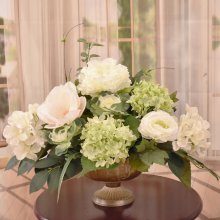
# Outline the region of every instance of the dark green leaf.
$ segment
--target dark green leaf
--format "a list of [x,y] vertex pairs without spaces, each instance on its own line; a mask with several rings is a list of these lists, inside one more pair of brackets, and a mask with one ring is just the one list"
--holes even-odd
[[167,142],[163,143],[158,143],[157,146],[159,149],[169,151],[173,151],[173,149],[172,142]]
[[67,169],[65,179],[67,179],[71,178],[76,175],[80,172],[82,171],[81,161],[79,157],[78,159],[74,160],[73,159]]
[[49,157],[42,159],[36,162],[35,167],[36,168],[40,168],[40,169],[49,167],[53,166],[59,162],[59,159],[54,157]]
[[9,170],[13,168],[18,164],[19,160],[16,159],[16,156],[13,156],[8,162],[6,166],[5,170]]
[[140,122],[140,120],[135,117],[131,115],[129,115],[125,120],[124,124],[128,126],[129,126],[129,127],[133,132],[137,138],[140,137],[140,133],[139,133],[138,129]]
[[186,159],[184,159],[175,153],[174,152],[170,152],[169,155],[168,164],[170,169],[180,180],[185,186],[190,187],[191,185],[191,170],[190,161]]
[[35,161],[33,160],[32,160],[25,158],[24,160],[20,162],[18,169],[18,175],[21,175],[25,173],[25,172],[29,172],[34,166],[35,165]]
[[56,168],[51,171],[47,180],[48,186],[48,190],[51,192],[55,191],[59,188],[58,187],[60,176],[62,171],[61,168],[58,167]]
[[149,165],[153,164],[154,163],[162,165],[165,165],[166,161],[167,158],[168,160],[168,155],[165,151],[158,149],[154,149],[156,150],[148,150],[142,154],[140,154],[140,158],[144,164]]
[[138,154],[131,154],[129,157],[129,162],[132,168],[132,169],[142,172],[147,172],[150,166],[147,164],[143,163]]
[[47,181],[49,174],[49,173],[47,169],[45,170],[39,171],[39,172],[35,174],[35,175],[32,179],[30,183],[30,193],[35,192],[42,188]]

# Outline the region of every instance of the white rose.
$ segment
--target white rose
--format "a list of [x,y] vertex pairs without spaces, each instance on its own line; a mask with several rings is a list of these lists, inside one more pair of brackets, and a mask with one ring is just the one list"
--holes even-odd
[[144,116],[142,119],[138,129],[144,138],[149,139],[153,139],[161,143],[175,140],[177,135],[178,129],[178,125],[174,117],[163,111],[152,111]]
[[131,82],[129,78],[129,73],[127,67],[120,64],[116,64],[116,60],[109,58],[108,58],[101,61],[95,60],[88,62],[88,66],[83,68],[80,73],[78,77],[79,83],[78,88],[84,96],[85,95],[91,95],[91,96],[103,91],[109,91],[114,93],[120,90],[130,86]]
[[211,144],[207,141],[210,136],[210,132],[208,130],[210,126],[208,121],[204,120],[198,113],[198,108],[186,105],[186,114],[181,115],[180,120],[179,130],[178,132],[177,141],[173,142],[173,148],[175,151],[181,149],[181,148],[187,151],[188,152],[195,152],[199,154],[201,156],[205,155],[207,149],[210,145]]
[[70,123],[81,116],[86,106],[86,98],[84,97],[79,97],[75,86],[72,82],[69,82],[64,85],[57,86],[53,88],[47,97],[44,103],[40,105],[37,111],[37,114],[40,119],[48,125],[44,126],[47,128],[55,128],[63,126],[64,124],[68,124]]
[[117,104],[121,102],[120,98],[115,96],[116,95],[104,95],[106,96],[101,96],[99,97],[100,105],[101,108],[106,108],[110,109],[113,104]]

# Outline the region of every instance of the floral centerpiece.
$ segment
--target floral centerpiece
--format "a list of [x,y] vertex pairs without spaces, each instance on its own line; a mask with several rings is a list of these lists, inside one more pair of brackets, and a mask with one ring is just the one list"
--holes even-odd
[[91,59],[98,56],[90,53],[92,46],[100,46],[99,44],[88,42],[84,39],[80,39],[86,46],[86,51],[81,54],[82,60],[86,65],[79,69],[79,73],[75,82],[68,81],[66,84],[54,87],[48,95],[43,103],[30,105],[27,112],[19,111],[13,112],[8,120],[8,124],[5,128],[3,134],[7,141],[14,149],[14,155],[5,169],[11,169],[18,164],[18,176],[35,169],[35,174],[30,183],[30,192],[34,192],[40,189],[46,182],[50,191],[58,190],[58,195],[63,181],[73,177],[79,177],[98,170],[113,170],[122,164],[128,163],[131,169],[140,172],[146,172],[154,164],[167,165],[183,184],[190,188],[191,180],[191,162],[199,168],[207,170],[219,180],[218,175],[192,155],[204,155],[210,145],[208,141],[209,135],[209,123],[200,116],[196,107],[186,106],[186,113],[181,116],[179,120],[174,116],[176,97],[176,93],[169,94],[168,88],[164,88],[155,82],[151,76],[151,70],[143,69],[132,79],[126,66],[119,64],[114,59],[108,58],[103,60]]

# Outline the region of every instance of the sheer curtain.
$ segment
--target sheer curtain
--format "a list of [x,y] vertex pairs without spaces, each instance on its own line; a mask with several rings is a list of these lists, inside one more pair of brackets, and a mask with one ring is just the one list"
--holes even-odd
[[[113,31],[117,26],[117,0],[87,0],[77,1],[67,0],[63,1],[57,0],[15,0],[15,8],[18,31],[18,41],[20,48],[19,52],[21,78],[23,83],[23,109],[27,108],[29,103],[42,102],[45,97],[54,86],[64,82],[64,63],[68,74],[69,72],[72,80],[76,74],[76,70],[80,65],[80,51],[83,49],[77,41],[78,37],[86,37],[88,40],[97,41],[104,44],[104,48],[99,48],[94,51],[104,57],[111,56],[117,58],[118,55],[117,42],[114,40],[118,37],[112,35]],[[64,62],[64,53],[62,39],[63,35],[71,28],[76,25],[83,23],[85,24],[77,27],[70,33],[66,43],[65,58]],[[108,16],[111,12],[111,17]]]
[[207,153],[211,157],[220,156],[220,151],[219,138],[218,134],[220,130],[219,124],[220,122],[220,117],[218,113],[217,115],[219,103],[218,95],[214,96],[213,94],[217,94],[219,77],[217,71],[219,64],[216,62],[219,57],[219,49],[213,50],[212,32],[213,32],[212,22],[214,14],[218,14],[215,11],[216,5],[218,1],[214,0],[209,1],[205,0],[196,1],[190,0],[171,0],[169,1],[157,0],[158,19],[158,24],[157,31],[159,64],[158,65],[162,67],[169,67],[174,69],[162,69],[159,73],[159,77],[158,77],[162,84],[168,86],[172,91],[177,90],[181,101],[178,106],[180,110],[178,114],[184,112],[185,104],[188,103],[193,106],[198,106],[200,114],[211,122],[211,150]]

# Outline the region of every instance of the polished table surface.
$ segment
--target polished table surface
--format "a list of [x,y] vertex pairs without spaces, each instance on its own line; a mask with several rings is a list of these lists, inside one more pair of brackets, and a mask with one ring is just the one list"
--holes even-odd
[[93,204],[92,199],[93,192],[103,186],[103,183],[94,181],[87,178],[73,179],[67,181],[63,184],[58,205],[56,201],[56,194],[52,194],[46,191],[39,196],[36,201],[34,211],[38,219],[43,220],[124,220],[186,220],[195,219],[200,213],[202,209],[202,202],[199,196],[195,190],[186,188],[179,182],[168,178],[145,174],[143,174],[132,180],[123,183],[123,185],[132,190],[135,196],[135,200],[133,204],[125,207],[113,208],[106,208],[97,206]]

